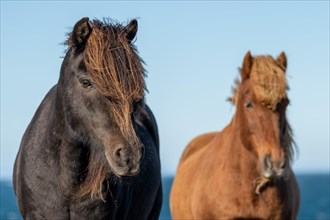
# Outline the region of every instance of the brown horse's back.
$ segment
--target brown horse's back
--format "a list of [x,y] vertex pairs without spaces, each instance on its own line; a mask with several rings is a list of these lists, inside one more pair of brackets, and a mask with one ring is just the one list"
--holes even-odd
[[199,136],[195,138],[189,143],[182,156],[180,160],[181,164],[182,163],[188,158],[195,153],[200,150],[208,144],[215,136],[218,132],[210,132],[212,133],[207,133]]

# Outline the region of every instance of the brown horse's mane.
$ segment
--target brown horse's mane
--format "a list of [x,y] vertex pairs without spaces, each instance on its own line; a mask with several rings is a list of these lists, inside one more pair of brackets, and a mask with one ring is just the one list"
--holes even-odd
[[295,142],[293,138],[293,132],[291,127],[288,121],[286,119],[285,122],[285,128],[283,140],[283,146],[285,150],[285,152],[290,162],[294,159],[293,158],[295,151],[293,150],[297,150],[297,147]]
[[251,79],[253,83],[254,91],[258,100],[264,105],[271,109],[271,110],[275,110],[276,106],[282,99],[287,97],[287,92],[288,87],[285,73],[285,69],[276,62],[272,57],[268,56],[259,56],[254,58],[254,63],[251,70]]
[[[250,75],[250,78],[253,84],[254,91],[258,101],[264,105],[272,110],[275,110],[277,105],[283,98],[287,98],[287,94],[288,86],[285,72],[285,68],[277,62],[270,56],[258,56],[254,57],[253,64]],[[233,96],[229,99],[234,105],[236,101],[236,96],[241,82],[242,81],[238,78],[234,81],[235,85],[232,89]]]
[[[289,89],[286,77],[286,68],[284,67],[270,56],[257,56],[253,58],[253,63],[252,68],[250,73],[250,77],[257,100],[263,105],[270,109],[270,110],[274,111],[280,102],[284,99],[288,99],[287,94],[287,90]],[[291,127],[285,117],[285,129],[283,135],[283,146],[286,151],[288,157],[291,162],[294,154],[294,147],[296,146],[293,137],[293,133]],[[228,98],[228,99],[232,104],[236,105],[237,97],[242,80],[240,78],[236,78],[234,82],[234,86],[232,88],[232,97]]]
[[[143,66],[144,62],[139,56],[134,45],[127,39],[124,26],[110,19],[104,19],[103,22],[99,20],[93,20],[90,24],[92,27],[92,31],[87,41],[84,52],[84,60],[89,77],[99,92],[104,96],[108,98],[111,103],[109,107],[113,115],[113,118],[118,126],[122,134],[130,145],[138,147],[140,145],[140,141],[134,129],[131,114],[133,111],[133,104],[144,99],[144,93],[146,89],[144,78],[146,74]],[[109,174],[109,168],[108,164],[104,163],[105,158],[101,158],[91,149],[89,160],[88,173],[80,189],[74,198],[78,199],[88,195],[99,197],[103,200],[102,189],[102,184]],[[72,48],[71,32],[65,44]]]

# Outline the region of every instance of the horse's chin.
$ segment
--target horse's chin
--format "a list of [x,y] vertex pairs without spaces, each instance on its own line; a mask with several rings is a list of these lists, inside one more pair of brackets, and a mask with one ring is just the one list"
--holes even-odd
[[117,177],[122,178],[133,177],[139,174],[140,171],[139,167],[134,169],[124,168],[126,169],[118,168],[113,168],[112,166],[112,171]]
[[140,171],[140,167],[138,163],[136,166],[117,166],[112,160],[107,157],[107,160],[109,164],[111,170],[114,175],[120,178],[131,177],[138,175]]
[[286,181],[287,180],[288,180],[290,176],[290,172],[286,169],[276,172],[263,171],[260,176],[263,178],[271,180],[278,180],[282,179]]

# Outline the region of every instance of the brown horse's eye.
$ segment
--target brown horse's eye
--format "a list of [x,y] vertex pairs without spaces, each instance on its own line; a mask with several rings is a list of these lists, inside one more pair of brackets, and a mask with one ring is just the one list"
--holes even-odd
[[140,108],[142,104],[142,100],[137,100],[139,101],[134,101],[133,104],[133,110],[134,112]]
[[251,101],[246,104],[246,108],[250,108],[249,109],[253,108],[253,103]]
[[82,79],[80,82],[83,88],[90,88],[91,86],[91,82],[87,79]]

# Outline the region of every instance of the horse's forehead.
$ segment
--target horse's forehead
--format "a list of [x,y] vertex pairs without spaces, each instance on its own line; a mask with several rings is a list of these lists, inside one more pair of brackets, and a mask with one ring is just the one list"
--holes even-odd
[[83,63],[84,59],[83,54],[81,54],[81,53],[77,55],[78,54],[73,53],[73,55],[71,59],[71,62],[74,67],[78,67]]
[[253,90],[256,96],[257,100],[267,107],[268,107],[274,110],[279,102],[283,99],[287,97],[287,83],[286,79],[285,72],[272,58],[266,57],[260,57],[262,58],[257,58],[255,63],[252,67],[251,72],[251,79],[253,87]]
[[94,27],[94,32],[98,32],[96,33],[100,36],[98,37],[106,37],[107,40],[112,40],[113,43],[118,42],[115,39],[123,33],[124,29],[123,27],[110,25],[105,25],[104,24]]

